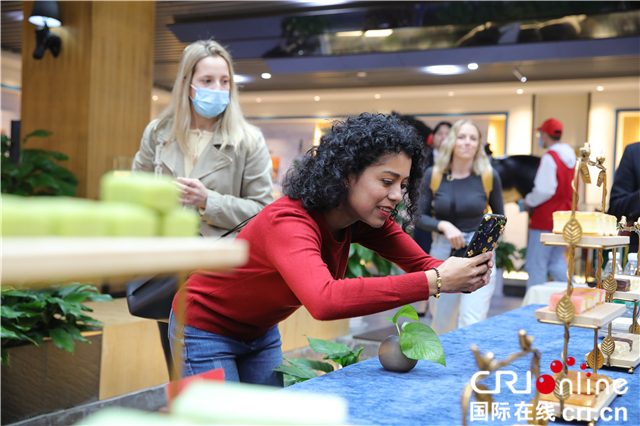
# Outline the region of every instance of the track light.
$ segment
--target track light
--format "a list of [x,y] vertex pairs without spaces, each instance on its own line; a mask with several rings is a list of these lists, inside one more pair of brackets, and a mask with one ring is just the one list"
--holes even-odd
[[513,71],[513,73],[519,81],[523,82],[523,83],[527,81],[527,77],[523,76],[520,71],[516,68],[514,68]]

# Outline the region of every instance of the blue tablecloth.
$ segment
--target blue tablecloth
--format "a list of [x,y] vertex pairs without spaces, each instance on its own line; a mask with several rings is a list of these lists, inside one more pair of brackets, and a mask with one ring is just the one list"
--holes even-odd
[[[482,354],[488,351],[493,352],[497,360],[503,360],[509,355],[520,350],[517,331],[522,328],[535,338],[533,346],[541,351],[542,357],[540,365],[541,373],[553,375],[549,365],[555,360],[559,360],[563,345],[564,330],[562,326],[538,323],[534,318],[534,311],[543,305],[529,305],[440,336],[446,356],[447,366],[421,360],[413,370],[407,373],[392,373],[383,368],[376,357],[287,388],[280,392],[310,392],[340,395],[347,400],[349,409],[349,423],[361,425],[462,425],[461,390],[478,369],[469,345],[476,344]],[[640,425],[640,374],[638,368],[632,376],[626,369],[606,368],[599,372],[614,379],[622,378],[628,381],[628,391],[613,401],[610,421],[598,420],[597,425]],[[486,421],[468,419],[468,425],[499,424],[526,424],[526,421],[518,421],[516,404],[527,403],[534,397],[535,385],[532,379],[531,394],[513,394],[507,387],[503,376],[501,393],[493,396],[495,402],[508,403],[510,418],[505,421],[497,419]],[[594,331],[585,329],[572,328],[568,352],[577,362],[569,369],[579,371],[585,355],[593,349]],[[518,380],[514,386],[517,390],[526,389],[526,372],[530,366],[531,355],[516,361],[504,370],[517,372]],[[481,383],[494,390],[495,373]],[[618,407],[618,422],[615,418]],[[624,409],[627,417],[623,421]]]

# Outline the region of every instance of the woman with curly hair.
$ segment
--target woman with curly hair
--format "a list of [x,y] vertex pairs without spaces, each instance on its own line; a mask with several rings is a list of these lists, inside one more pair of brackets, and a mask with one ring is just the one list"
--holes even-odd
[[[187,298],[184,318],[170,317],[170,333],[174,343],[179,326],[183,331],[182,375],[188,376],[219,368],[224,368],[226,380],[278,386],[282,386],[282,376],[272,371],[282,361],[281,342],[277,324],[303,305],[317,320],[333,320],[372,314],[448,292],[475,291],[488,283],[492,254],[488,253],[469,259],[453,258],[445,262],[434,259],[425,253],[393,220],[397,205],[404,200],[410,219],[416,214],[419,187],[424,168],[423,143],[412,128],[389,114],[365,114],[334,123],[330,132],[299,163],[288,172],[283,185],[285,196],[266,207],[239,233],[238,238],[247,240],[250,247],[248,263],[227,274],[198,271],[192,274],[177,296]],[[408,273],[398,276],[344,279],[351,243],[361,244],[400,266]]]

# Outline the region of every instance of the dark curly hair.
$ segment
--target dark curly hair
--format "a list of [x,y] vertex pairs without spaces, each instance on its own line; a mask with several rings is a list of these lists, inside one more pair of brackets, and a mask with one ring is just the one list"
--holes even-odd
[[342,121],[338,120],[333,123],[330,131],[322,136],[319,146],[313,148],[295,165],[289,169],[283,183],[283,193],[293,199],[300,199],[305,209],[310,212],[314,211],[323,212],[336,207],[346,199],[349,190],[344,183],[352,172],[358,179],[368,167],[381,163],[387,155],[403,152],[412,159],[410,174],[403,196],[409,220],[403,223],[404,230],[413,222],[418,206],[419,188],[425,168],[425,159],[423,149],[424,144],[414,128],[397,117],[391,115],[378,113],[363,113],[356,117],[350,117]]

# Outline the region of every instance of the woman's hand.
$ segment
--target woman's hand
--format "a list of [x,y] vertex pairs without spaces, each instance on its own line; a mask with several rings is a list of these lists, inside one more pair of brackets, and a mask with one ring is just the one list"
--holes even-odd
[[440,221],[438,225],[438,229],[445,235],[449,242],[452,248],[457,249],[466,247],[466,242],[464,237],[461,231],[454,225],[447,221]]
[[202,208],[206,207],[208,192],[206,188],[200,180],[188,178],[179,177],[176,179],[180,182],[175,182],[176,185],[181,192],[182,197],[178,200],[183,203],[197,206]]
[[[440,273],[442,282],[441,289],[441,293],[471,292],[475,291],[489,283],[491,270],[494,265],[493,256],[493,252],[487,252],[471,258],[449,257],[438,269]],[[435,291],[435,286],[431,286]]]

